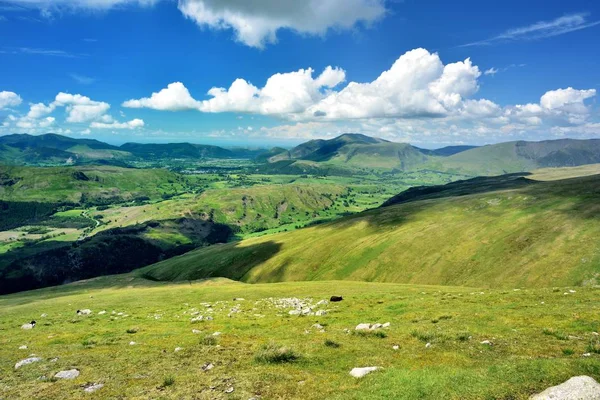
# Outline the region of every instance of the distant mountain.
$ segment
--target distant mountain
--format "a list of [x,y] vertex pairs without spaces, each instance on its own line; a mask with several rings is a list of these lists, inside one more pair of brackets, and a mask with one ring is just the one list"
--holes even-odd
[[146,159],[151,158],[192,158],[196,159],[201,158],[234,158],[234,152],[217,146],[205,145],[200,145],[188,143],[149,144],[133,143],[125,143],[119,149],[129,152],[135,156]]
[[418,148],[421,152],[428,155],[439,156],[443,156],[445,157],[460,153],[461,152],[475,148],[479,146],[460,145],[458,146],[449,146],[437,149],[431,150]]
[[581,140],[567,139],[562,139],[537,142],[517,141],[484,146],[468,150],[443,158],[435,160],[422,168],[454,172],[458,172],[475,175],[494,175],[506,173],[529,171],[539,168],[548,167],[561,167],[600,163],[600,139]]

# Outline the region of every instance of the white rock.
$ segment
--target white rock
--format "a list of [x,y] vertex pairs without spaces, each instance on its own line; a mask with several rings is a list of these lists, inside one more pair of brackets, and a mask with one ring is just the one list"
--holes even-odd
[[102,312],[101,310],[98,314],[98,315],[102,315],[106,314],[106,312],[104,309]]
[[585,353],[581,355],[584,357],[590,357],[591,355],[591,353]]
[[361,378],[370,373],[375,371],[379,369],[379,367],[363,367],[359,368],[354,368],[350,371],[350,375],[356,378]]
[[215,332],[211,335],[214,336],[220,336],[221,334],[221,332]]
[[383,328],[387,328],[391,326],[391,323],[389,322],[387,322],[382,325]]
[[137,342],[132,341],[128,344],[132,346],[137,344],[135,343]]
[[31,357],[20,361],[15,364],[15,370],[18,369],[23,366],[26,365],[41,361],[42,359],[38,357]]
[[176,347],[174,350],[174,352],[178,352],[183,350],[184,349],[180,347]]
[[80,372],[76,369],[70,369],[72,370],[67,370],[61,371],[55,374],[54,377],[60,379],[73,379],[77,378],[80,374]]
[[196,329],[194,329],[193,328],[192,333],[197,334],[201,333],[201,331]]
[[488,340],[483,340],[485,341],[481,341],[480,344],[487,345],[491,346],[492,344],[492,342]]
[[375,330],[379,329],[383,327],[383,324],[379,323],[376,323],[371,326],[370,330]]
[[203,365],[202,368],[203,371],[208,371],[214,368],[214,365],[211,363],[207,363]]
[[225,392],[225,393],[229,393],[227,394],[234,392],[234,388],[232,387],[230,387],[226,389]]
[[600,400],[600,384],[592,378],[588,376],[578,376],[571,378],[562,384],[552,387],[551,387],[540,393],[531,397],[530,400]]
[[319,310],[315,312],[315,315],[318,316],[323,316],[327,314],[327,311],[325,310]]
[[399,346],[397,345],[395,345],[391,348],[393,348],[393,350],[399,350]]
[[371,326],[371,324],[367,323],[361,323],[356,326],[355,330],[369,330]]
[[430,348],[432,346],[431,343],[427,343],[425,346],[426,348]]
[[312,327],[313,328],[320,330],[324,329],[323,328],[323,326],[317,323],[315,324],[313,324]]
[[301,311],[299,310],[291,310],[290,312],[289,310],[289,315],[300,315],[301,313]]
[[90,393],[94,392],[104,387],[104,385],[99,383],[95,384],[93,384],[85,387],[83,392]]
[[569,290],[569,293],[576,293],[576,291],[574,290]]

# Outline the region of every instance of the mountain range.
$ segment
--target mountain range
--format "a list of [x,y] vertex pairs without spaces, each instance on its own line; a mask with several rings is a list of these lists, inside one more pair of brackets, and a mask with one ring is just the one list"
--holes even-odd
[[109,164],[126,166],[128,162],[136,160],[178,159],[185,160],[218,159],[250,159],[260,164],[260,171],[267,173],[349,174],[361,171],[414,171],[425,170],[453,173],[472,176],[501,174],[530,171],[538,168],[576,166],[600,162],[600,139],[580,140],[569,139],[551,140],[537,142],[517,141],[481,146],[451,146],[433,150],[419,148],[407,143],[399,143],[355,133],[348,133],[329,140],[320,139],[308,141],[290,149],[276,147],[269,150],[261,149],[253,150],[240,148],[230,149],[216,146],[186,143],[152,144],[126,143],[120,146],[115,146],[93,139],[77,139],[55,134],[38,135],[16,134],[0,137],[0,163],[13,165],[34,164]]

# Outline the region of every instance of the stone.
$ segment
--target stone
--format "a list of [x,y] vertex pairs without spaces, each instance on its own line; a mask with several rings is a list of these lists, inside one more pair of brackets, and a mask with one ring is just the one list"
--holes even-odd
[[320,330],[324,329],[323,328],[323,326],[317,323],[315,324],[313,324],[312,327],[313,328]]
[[425,347],[428,348],[429,348],[433,345],[430,343],[426,343]]
[[132,341],[128,344],[132,346],[137,344],[135,343],[137,342]]
[[19,350],[26,350],[29,348],[25,345],[23,345],[19,347]]
[[319,310],[315,312],[315,315],[318,316],[323,316],[327,314],[327,311],[323,310]]
[[343,297],[341,296],[331,296],[330,301],[331,302],[341,302],[343,299]]
[[225,393],[230,394],[228,393],[232,393],[234,392],[234,388],[232,387],[230,387],[226,389],[225,392]]
[[103,315],[107,313],[105,312],[107,311],[103,310],[99,312],[98,315]]
[[91,393],[96,391],[104,387],[104,385],[100,383],[96,383],[89,385],[84,388],[84,392],[89,393]]
[[89,309],[84,309],[82,310],[77,310],[77,314],[80,315],[89,315],[93,312]]
[[174,350],[174,352],[178,352],[183,350],[184,349],[180,347],[176,347]]
[[291,310],[290,312],[289,310],[289,315],[300,315],[301,313],[301,311],[299,310]]
[[356,326],[355,330],[370,330],[371,326],[371,324],[367,323],[361,323]]
[[393,350],[399,350],[399,346],[397,345],[395,345],[391,348],[393,348]]
[[492,346],[493,345],[491,341],[487,340],[483,340],[485,341],[481,341],[480,344]]
[[208,371],[214,368],[214,365],[211,363],[207,363],[203,365],[202,368],[203,371]]
[[387,328],[391,326],[391,323],[389,322],[387,322],[382,325],[383,328]]
[[200,334],[201,332],[200,330],[194,329],[193,328],[192,333],[196,334]]
[[77,378],[80,374],[80,372],[76,369],[70,369],[72,370],[67,370],[61,371],[55,374],[54,377],[58,379],[67,379],[69,380]]
[[373,372],[379,369],[379,367],[362,367],[358,368],[354,368],[350,371],[350,375],[356,378],[361,378],[372,372]]
[[15,370],[21,368],[22,366],[30,364],[41,361],[42,359],[38,357],[31,357],[20,361],[15,364]]
[[600,384],[592,378],[588,376],[576,376],[557,386],[551,387],[540,393],[530,397],[530,400],[600,400]]
[[220,336],[221,334],[221,332],[215,332],[211,335],[214,336]]

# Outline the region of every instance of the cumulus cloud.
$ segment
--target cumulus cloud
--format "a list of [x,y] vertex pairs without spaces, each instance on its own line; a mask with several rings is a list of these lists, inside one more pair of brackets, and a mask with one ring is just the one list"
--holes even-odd
[[153,94],[148,98],[123,102],[123,107],[136,108],[149,108],[158,110],[177,111],[193,109],[204,112],[249,112],[267,115],[278,115],[302,112],[317,101],[327,95],[322,91],[333,88],[345,80],[345,71],[329,66],[318,77],[313,78],[313,69],[303,69],[293,72],[275,74],[268,79],[264,87],[260,89],[243,79],[236,79],[229,88],[212,87],[208,92],[212,99],[201,101],[194,99],[187,88],[180,82],[171,83],[164,89]]
[[178,9],[187,17],[196,22],[199,26],[222,30],[229,29],[233,30],[238,41],[249,46],[261,48],[270,43],[277,42],[277,32],[281,29],[288,29],[302,34],[323,35],[331,28],[336,29],[351,29],[358,23],[372,23],[385,15],[386,11],[384,0],[305,0],[301,1],[293,0],[257,0],[253,1],[227,0],[178,0]]
[[114,121],[110,123],[98,122],[93,122],[90,124],[90,128],[99,129],[135,129],[144,127],[145,123],[142,119],[133,119],[133,120],[126,122],[121,123]]
[[22,100],[20,96],[13,92],[7,91],[4,91],[0,92],[0,110],[3,109],[10,107],[14,107],[19,106],[22,102]]

